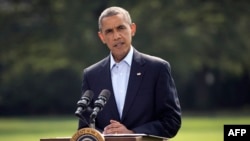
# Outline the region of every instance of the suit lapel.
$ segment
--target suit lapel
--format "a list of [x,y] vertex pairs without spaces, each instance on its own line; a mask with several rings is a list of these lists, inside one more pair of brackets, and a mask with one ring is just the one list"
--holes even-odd
[[144,63],[144,62],[141,57],[141,56],[138,51],[134,49],[134,51],[132,63],[131,67],[130,76],[128,84],[127,92],[125,100],[125,104],[124,107],[121,122],[124,119],[127,113],[131,107],[132,103],[134,102],[134,98],[138,92],[138,89],[140,85],[145,71],[143,67]]
[[102,79],[99,80],[102,81],[102,86],[104,86],[104,88],[110,90],[111,94],[109,99],[105,106],[107,108],[104,108],[112,114],[113,119],[118,120],[119,120],[119,113],[117,108],[115,99],[113,90],[111,77],[110,66],[110,57],[107,57],[104,62],[103,65],[103,69],[99,75],[101,75],[98,77]]

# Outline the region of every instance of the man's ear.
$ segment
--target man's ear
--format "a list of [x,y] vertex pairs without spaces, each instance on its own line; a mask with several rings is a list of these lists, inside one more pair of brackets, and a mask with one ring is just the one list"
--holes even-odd
[[134,23],[132,23],[130,27],[131,27],[131,32],[132,36],[134,36],[136,32],[136,24]]
[[100,39],[103,43],[104,44],[106,44],[106,41],[105,43],[103,35],[101,31],[100,32],[99,30],[98,35]]

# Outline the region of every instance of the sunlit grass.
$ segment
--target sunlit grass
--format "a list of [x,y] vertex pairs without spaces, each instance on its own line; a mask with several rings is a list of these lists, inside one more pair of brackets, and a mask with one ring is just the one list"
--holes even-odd
[[[0,117],[0,141],[38,141],[42,138],[65,137],[70,137],[76,132],[78,120],[77,117],[71,116],[59,116],[53,117],[47,116],[49,117],[22,117],[6,118]],[[170,140],[173,141],[197,141],[195,140],[210,141],[212,140],[217,141],[223,141],[223,124],[250,124],[250,116],[236,116],[232,117],[226,116],[216,116],[212,117],[204,116],[184,116],[181,129],[175,137]]]
[[0,140],[2,141],[6,140],[7,141],[39,141],[41,137],[42,138],[53,137],[66,137],[64,136],[70,137],[76,132],[77,126],[77,122],[78,122],[76,117],[63,117],[59,116],[57,117],[36,117],[6,118],[0,118]]
[[176,137],[170,140],[177,141],[193,140],[212,141],[210,140],[219,141],[223,141],[223,129],[225,124],[250,124],[250,116],[233,116],[229,117],[227,116],[203,117],[194,117],[188,116],[190,117],[184,117],[183,120],[182,126]]

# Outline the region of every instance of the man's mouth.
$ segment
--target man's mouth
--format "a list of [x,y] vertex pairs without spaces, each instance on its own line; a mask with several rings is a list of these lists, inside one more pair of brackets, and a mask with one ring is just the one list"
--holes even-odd
[[116,43],[113,47],[122,47],[124,43],[125,42],[118,42],[120,43]]

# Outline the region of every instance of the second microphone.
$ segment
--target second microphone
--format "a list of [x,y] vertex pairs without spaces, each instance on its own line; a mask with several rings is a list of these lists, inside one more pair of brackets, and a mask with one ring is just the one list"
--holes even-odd
[[97,100],[94,102],[94,106],[92,114],[90,115],[90,119],[92,120],[96,118],[99,111],[100,112],[102,110],[109,98],[111,93],[110,92],[109,90],[105,89],[101,91],[100,95],[99,95]]

